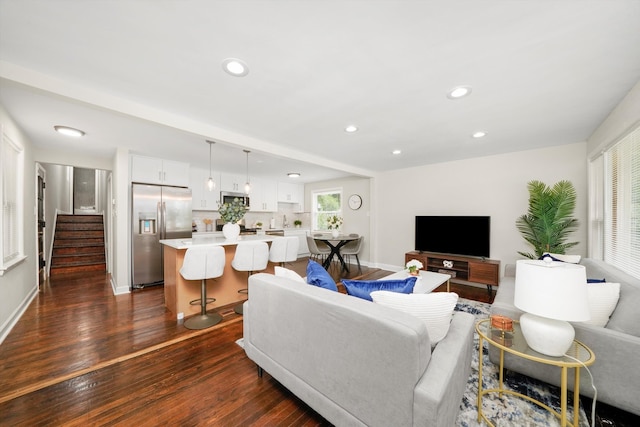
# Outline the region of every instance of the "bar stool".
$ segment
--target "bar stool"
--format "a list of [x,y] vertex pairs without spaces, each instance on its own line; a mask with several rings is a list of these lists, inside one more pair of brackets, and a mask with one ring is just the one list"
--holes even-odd
[[184,322],[184,326],[189,329],[204,329],[212,326],[218,323],[222,320],[222,316],[218,313],[207,314],[206,305],[215,301],[215,298],[207,298],[206,279],[215,278],[222,276],[224,270],[225,260],[225,249],[221,246],[214,247],[191,247],[187,249],[180,272],[181,276],[186,280],[201,280],[201,298],[189,302],[191,305],[200,304],[201,308],[201,313],[191,317]]
[[288,237],[278,237],[273,240],[271,246],[269,253],[269,261],[281,264],[279,265],[284,268],[285,262],[292,262],[297,260],[299,242],[299,238],[296,236],[290,236]]
[[[269,257],[269,245],[265,242],[262,241],[258,242],[242,242],[238,243],[234,257],[230,264],[236,271],[247,271],[249,277],[254,271],[258,271],[266,269]],[[239,314],[243,315],[243,304],[240,304],[234,307],[234,311]],[[238,293],[248,294],[248,288],[239,290]]]

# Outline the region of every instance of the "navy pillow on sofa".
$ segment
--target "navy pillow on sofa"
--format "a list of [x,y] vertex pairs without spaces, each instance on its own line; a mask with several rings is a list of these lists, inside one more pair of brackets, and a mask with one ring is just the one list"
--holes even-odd
[[337,292],[338,290],[335,282],[325,269],[319,264],[313,260],[309,260],[308,263],[306,272],[307,278],[307,283],[316,286],[335,291]]
[[409,294],[413,292],[414,287],[417,277],[414,276],[403,279],[385,280],[371,280],[367,281],[351,280],[342,280],[343,283],[349,295],[372,301],[370,293],[374,291],[389,291]]

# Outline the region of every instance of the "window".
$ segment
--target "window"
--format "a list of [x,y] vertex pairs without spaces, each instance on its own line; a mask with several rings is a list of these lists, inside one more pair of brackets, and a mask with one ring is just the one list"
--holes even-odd
[[604,153],[604,261],[615,266],[636,277],[640,277],[640,125]]
[[312,221],[314,230],[328,230],[327,221],[327,217],[334,215],[342,216],[342,189],[334,189],[330,190],[312,191]]
[[23,148],[11,140],[6,134],[2,133],[2,145],[0,153],[0,160],[2,172],[0,176],[1,183],[0,187],[2,203],[2,211],[0,219],[2,226],[2,235],[0,252],[2,256],[0,260],[0,275],[6,270],[24,259],[23,250],[23,231],[22,216],[24,161]]

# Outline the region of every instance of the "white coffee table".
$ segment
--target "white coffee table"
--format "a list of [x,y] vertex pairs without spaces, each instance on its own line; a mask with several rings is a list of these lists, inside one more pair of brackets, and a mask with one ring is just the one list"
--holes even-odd
[[[413,293],[429,293],[446,282],[447,286],[447,292],[450,292],[450,275],[430,271],[420,270],[420,275],[416,281],[414,288]],[[402,270],[385,277],[378,280],[400,279],[404,279],[411,276],[406,270]]]

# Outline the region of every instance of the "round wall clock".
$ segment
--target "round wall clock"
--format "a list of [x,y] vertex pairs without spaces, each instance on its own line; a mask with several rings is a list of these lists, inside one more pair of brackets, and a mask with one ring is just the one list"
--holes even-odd
[[355,194],[354,194],[349,197],[348,202],[350,208],[354,210],[355,210],[359,209],[362,205],[362,199],[359,195]]

